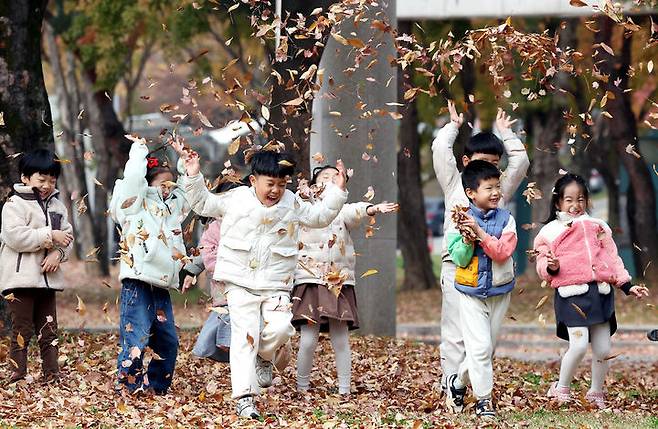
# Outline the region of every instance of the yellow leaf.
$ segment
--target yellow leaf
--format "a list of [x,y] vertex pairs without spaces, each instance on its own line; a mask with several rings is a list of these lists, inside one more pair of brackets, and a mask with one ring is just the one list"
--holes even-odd
[[229,13],[233,11],[238,8],[240,4],[238,3],[235,4],[228,8],[228,11]]
[[378,273],[378,270],[374,269],[369,269],[360,276],[362,278],[364,278]]
[[76,309],[76,311],[81,315],[79,316],[84,316],[86,313],[86,308],[85,304],[81,298],[77,295],[76,295],[78,302]]
[[269,121],[270,117],[270,112],[267,106],[263,105],[261,107],[261,114],[263,118],[267,121]]
[[535,310],[537,310],[543,306],[546,301],[547,301],[548,297],[547,294],[540,299],[535,308]]
[[581,0],[570,0],[570,5],[576,7],[584,7],[589,5]]
[[337,33],[332,32],[331,35],[335,40],[343,45],[348,45],[348,40],[339,34]]
[[347,39],[347,43],[351,46],[352,46],[358,49],[361,49],[365,47],[365,43],[361,40],[357,38],[349,38],[351,39]]
[[237,138],[229,145],[228,150],[228,154],[231,156],[235,154],[238,150],[240,146],[240,138]]
[[25,342],[23,337],[19,332],[17,335],[17,343],[18,345],[21,349],[24,348],[25,344]]

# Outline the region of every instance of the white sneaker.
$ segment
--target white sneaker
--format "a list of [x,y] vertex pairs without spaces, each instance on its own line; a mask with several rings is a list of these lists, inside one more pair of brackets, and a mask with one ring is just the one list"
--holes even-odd
[[237,415],[240,417],[255,419],[259,419],[261,416],[254,403],[253,396],[246,396],[241,398],[237,402]]
[[257,356],[256,363],[256,371],[257,381],[260,387],[265,388],[272,386],[273,370],[273,366],[272,362],[267,361],[263,359],[259,356]]

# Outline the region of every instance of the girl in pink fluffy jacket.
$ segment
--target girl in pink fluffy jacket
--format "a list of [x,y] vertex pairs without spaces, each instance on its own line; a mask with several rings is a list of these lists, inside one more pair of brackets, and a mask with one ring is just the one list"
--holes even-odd
[[611,345],[611,336],[616,329],[613,286],[619,288],[627,294],[641,298],[648,295],[648,289],[643,286],[632,286],[631,278],[618,254],[610,227],[602,220],[589,216],[587,212],[589,198],[586,183],[582,177],[568,173],[556,181],[551,200],[551,212],[546,224],[539,232],[533,245],[537,255],[537,273],[556,291],[554,302],[558,337],[569,341],[569,347],[562,359],[559,380],[550,386],[548,396],[556,399],[561,403],[571,400],[570,385],[574,374],[590,343],[593,350],[591,386],[585,397],[599,408],[605,408],[604,383],[608,368],[608,361]]

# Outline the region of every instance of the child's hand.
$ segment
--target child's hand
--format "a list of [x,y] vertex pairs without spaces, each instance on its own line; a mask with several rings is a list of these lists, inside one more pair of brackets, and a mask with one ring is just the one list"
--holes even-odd
[[512,125],[517,122],[517,119],[512,120],[510,116],[505,113],[502,108],[498,108],[495,124],[496,127],[499,131],[510,130]]
[[184,280],[183,283],[182,289],[182,293],[184,293],[191,288],[196,284],[196,276],[187,275]]
[[171,146],[174,150],[179,156],[183,157],[184,154],[186,150],[182,141],[178,139],[173,139],[171,143]]
[[198,153],[194,151],[184,151],[182,155],[187,175],[190,176],[195,176],[199,173],[201,168],[200,163],[200,159]]
[[336,164],[336,169],[338,170],[339,174],[335,177],[333,181],[335,185],[337,185],[341,190],[345,190],[347,181],[346,170],[343,161],[339,159]]
[[635,285],[630,288],[629,293],[633,295],[639,299],[650,296],[649,295],[649,291],[647,287],[639,285]]
[[486,232],[481,228],[477,222],[471,215],[465,214],[465,220],[460,224],[460,228],[469,229],[475,234],[478,239],[483,240],[486,238]]
[[56,250],[49,253],[44,259],[41,264],[42,269],[42,273],[56,272],[60,264],[61,253]]
[[553,271],[555,271],[559,270],[560,266],[560,264],[558,258],[554,256],[554,255],[551,250],[547,255],[547,267]]
[[312,191],[311,190],[309,186],[309,183],[307,179],[301,179],[298,184],[298,188],[297,190],[300,196],[304,199],[309,199],[311,196]]
[[450,117],[451,121],[457,125],[457,127],[461,127],[464,121],[464,117],[463,113],[459,113],[457,112],[455,104],[452,100],[448,100],[448,110],[450,114]]
[[73,240],[73,235],[69,233],[59,230],[52,230],[52,239],[55,246],[62,247],[67,247]]
[[366,209],[367,216],[373,216],[377,214],[384,214],[392,212],[399,210],[399,205],[396,203],[392,203],[384,202],[376,205],[370,206]]

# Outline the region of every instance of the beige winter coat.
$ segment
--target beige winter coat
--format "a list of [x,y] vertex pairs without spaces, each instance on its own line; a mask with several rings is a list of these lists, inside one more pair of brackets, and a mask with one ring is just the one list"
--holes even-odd
[[61,291],[65,286],[61,267],[53,273],[42,273],[41,263],[49,252],[60,252],[63,258],[62,262],[68,259],[73,243],[66,247],[59,250],[53,246],[52,230],[60,230],[72,233],[72,227],[69,222],[67,210],[63,203],[56,198],[60,191],[55,190],[44,202],[30,187],[20,184],[14,184],[14,194],[6,201],[2,210],[2,224],[0,234],[0,289],[3,294],[9,294],[13,289],[22,288],[48,288]]
[[299,261],[295,273],[295,284],[313,283],[318,284],[325,284],[327,275],[336,274],[345,279],[343,284],[355,285],[355,253],[354,246],[349,230],[356,228],[362,221],[370,218],[366,213],[366,209],[373,204],[364,202],[345,204],[338,215],[330,225],[324,228],[310,228],[305,226],[301,227]]

